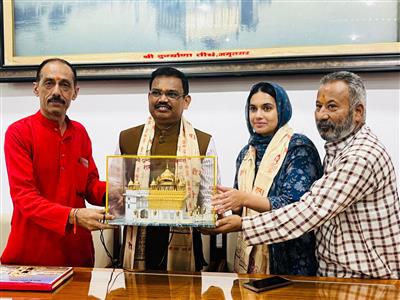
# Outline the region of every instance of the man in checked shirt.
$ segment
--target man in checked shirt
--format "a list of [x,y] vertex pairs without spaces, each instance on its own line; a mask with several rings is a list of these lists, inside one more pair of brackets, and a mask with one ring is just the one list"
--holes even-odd
[[[229,216],[217,221],[217,228],[208,232],[227,232],[243,230],[245,238],[250,245],[278,243],[298,237],[314,229],[316,236],[316,250],[319,276],[374,278],[400,278],[400,208],[394,168],[391,160],[383,145],[365,124],[366,92],[361,78],[353,73],[342,71],[326,75],[321,80],[316,102],[315,118],[318,130],[322,138],[326,140],[325,148],[326,154],[324,161],[324,175],[312,185],[309,192],[304,194],[299,201],[281,208],[252,217]],[[229,209],[230,199],[228,194],[225,199],[212,201],[219,214]]]

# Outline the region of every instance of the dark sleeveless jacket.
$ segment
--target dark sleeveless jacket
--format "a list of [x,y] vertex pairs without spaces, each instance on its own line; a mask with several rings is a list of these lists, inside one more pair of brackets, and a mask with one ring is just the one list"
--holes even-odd
[[[146,269],[151,270],[166,270],[167,266],[167,260],[169,236],[169,227],[157,227],[147,226],[145,254],[146,260]],[[151,155],[176,155],[180,124],[180,122],[167,130],[161,130],[156,127],[151,150]],[[122,155],[137,155],[139,144],[144,127],[144,123],[142,125],[124,130],[120,133],[119,142],[120,151]],[[201,235],[197,230],[193,230],[193,245],[196,271],[200,271],[206,264],[203,256]],[[210,135],[199,130],[195,129],[198,142],[200,155],[205,155],[211,138]],[[133,172],[132,168],[126,167],[129,173]]]
[[[136,155],[139,145],[142,133],[144,128],[144,123],[142,125],[124,130],[120,134],[119,140],[119,144],[120,150],[122,155],[127,154],[132,155]],[[205,155],[211,138],[211,135],[208,134],[199,130],[195,129],[195,132],[198,140],[199,148],[200,155]],[[158,153],[157,149],[152,148],[151,155],[176,155],[177,141],[174,148],[169,149],[165,149],[167,153]],[[159,143],[159,134],[160,130],[156,128],[154,137],[153,141],[153,145]],[[178,129],[176,136],[176,142],[179,133]]]

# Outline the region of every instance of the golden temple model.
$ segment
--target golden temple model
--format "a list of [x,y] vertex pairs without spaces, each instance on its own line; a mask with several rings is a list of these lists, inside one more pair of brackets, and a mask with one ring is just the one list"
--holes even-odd
[[208,209],[197,207],[192,211],[186,211],[186,202],[187,196],[185,179],[176,177],[169,169],[167,164],[165,171],[159,176],[153,179],[148,188],[142,188],[140,182],[130,180],[125,191],[125,218],[132,221],[139,220],[141,222],[174,223],[181,224],[197,222],[213,222],[215,217],[211,211],[211,207]]

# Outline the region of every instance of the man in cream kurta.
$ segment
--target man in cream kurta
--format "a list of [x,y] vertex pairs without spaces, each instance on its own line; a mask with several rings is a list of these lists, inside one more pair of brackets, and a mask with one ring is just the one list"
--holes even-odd
[[[181,71],[169,67],[162,67],[153,72],[149,83],[150,90],[148,96],[150,116],[144,124],[120,132],[119,149],[121,154],[136,155],[176,155],[183,156],[216,155],[215,145],[210,135],[194,128],[182,115],[184,110],[188,108],[191,100],[187,78]],[[140,227],[128,226],[124,238],[125,244],[123,264],[124,268],[140,270],[199,271],[205,264],[202,251],[202,243],[200,233],[194,229],[186,228],[154,227]],[[213,167],[208,160],[199,161],[185,165],[181,168],[190,170],[191,174],[198,169],[200,175],[192,178],[191,195],[195,203],[211,202],[212,192],[208,187],[212,186],[213,176]],[[148,174],[141,173],[141,177],[153,178],[152,171],[156,166],[152,166]]]

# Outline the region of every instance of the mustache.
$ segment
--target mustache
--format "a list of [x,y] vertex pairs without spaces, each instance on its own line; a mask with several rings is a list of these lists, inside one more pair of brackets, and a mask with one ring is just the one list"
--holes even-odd
[[66,104],[65,100],[60,97],[62,96],[59,96],[55,95],[48,99],[48,102],[58,103],[66,105],[64,104]]
[[156,109],[157,109],[161,107],[166,107],[171,110],[173,108],[171,106],[166,103],[159,103],[154,106]]
[[317,128],[320,129],[331,129],[335,128],[335,124],[333,122],[326,120],[321,120],[323,121],[318,121],[317,124]]

